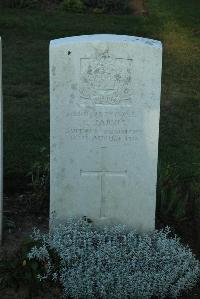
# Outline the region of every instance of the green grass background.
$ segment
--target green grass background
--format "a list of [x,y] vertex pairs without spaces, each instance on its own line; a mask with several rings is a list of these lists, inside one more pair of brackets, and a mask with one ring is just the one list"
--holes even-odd
[[[200,66],[200,0],[150,0],[146,2],[149,14],[143,17],[130,15],[124,16],[67,13],[60,11],[43,11],[27,9],[0,9],[0,34],[3,40],[3,81],[4,103],[4,167],[5,179],[19,185],[23,185],[27,176],[35,162],[45,163],[48,161],[49,143],[49,85],[48,62],[48,48],[50,40],[67,36],[100,33],[111,33],[141,36],[161,40],[164,48],[163,59],[162,92],[160,126],[159,159],[162,165],[174,165],[183,178],[196,179],[200,174]],[[48,151],[40,152],[44,146]]]

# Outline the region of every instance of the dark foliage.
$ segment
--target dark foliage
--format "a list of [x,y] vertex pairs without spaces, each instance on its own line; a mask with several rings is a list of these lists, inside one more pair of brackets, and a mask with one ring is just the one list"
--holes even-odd
[[95,9],[99,9],[103,11],[104,12],[121,12],[121,13],[129,11],[129,0],[83,0],[85,5],[89,8]]

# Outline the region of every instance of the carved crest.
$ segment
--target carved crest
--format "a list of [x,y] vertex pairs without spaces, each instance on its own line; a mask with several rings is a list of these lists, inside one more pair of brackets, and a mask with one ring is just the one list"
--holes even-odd
[[132,73],[132,59],[113,58],[105,57],[101,57],[97,59],[95,58],[82,58],[80,65],[80,96],[82,102],[88,105],[117,105],[121,104],[123,105],[130,104],[131,89]]

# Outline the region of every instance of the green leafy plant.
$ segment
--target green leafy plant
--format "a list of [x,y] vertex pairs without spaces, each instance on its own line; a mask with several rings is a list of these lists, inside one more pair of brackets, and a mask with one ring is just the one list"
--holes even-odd
[[31,185],[33,188],[33,192],[37,194],[37,198],[38,196],[42,201],[46,198],[48,197],[49,191],[49,163],[43,164],[39,162],[35,162],[35,164],[33,165],[31,177],[32,177],[32,181]]
[[5,7],[18,8],[33,7],[39,4],[40,4],[41,1],[39,0],[4,0],[4,4],[3,2],[2,6]]
[[130,1],[128,0],[83,0],[85,5],[89,8],[92,8],[93,10],[98,9],[104,12],[115,13],[121,13],[121,14],[129,11],[130,9]]
[[64,0],[63,5],[65,9],[71,11],[82,12],[86,10],[87,9],[91,10],[95,12],[116,13],[124,13],[129,11],[130,9],[129,0]]
[[50,170],[49,155],[47,152],[47,148],[43,146],[40,150],[40,154],[42,154],[46,156],[47,163],[46,161],[46,163],[38,161],[35,162],[32,167],[32,171],[27,174],[31,179],[30,187],[32,190],[32,201],[34,206],[36,206],[39,211],[44,208],[48,205],[50,182]]
[[41,284],[36,278],[38,271],[44,273],[43,267],[38,261],[34,260],[31,261],[27,259],[27,253],[36,243],[39,247],[39,242],[34,241],[31,239],[27,239],[22,242],[21,247],[17,251],[14,256],[5,256],[0,262],[0,290],[7,288],[13,288],[18,289],[22,286],[25,286],[27,288],[28,292],[32,292],[36,287],[39,288]]
[[160,218],[164,219],[168,218],[172,218],[180,222],[187,219],[187,215],[186,208],[188,200],[188,193],[184,194],[181,189],[180,178],[176,169],[177,168],[170,165],[164,166],[159,163],[158,166],[157,190],[157,212]]
[[83,12],[85,10],[85,6],[82,0],[64,0],[63,5],[64,9],[68,11]]
[[42,242],[33,240],[32,238],[28,238],[23,240],[20,247],[11,254],[3,251],[2,259],[0,261],[0,298],[4,298],[4,297],[4,293],[10,295],[6,298],[26,299],[37,298],[60,298],[60,292],[61,294],[60,286],[49,280],[43,281],[38,280],[38,274],[45,275],[47,267],[46,261],[38,260],[31,260],[27,258],[27,255],[34,246],[40,247],[42,244]]

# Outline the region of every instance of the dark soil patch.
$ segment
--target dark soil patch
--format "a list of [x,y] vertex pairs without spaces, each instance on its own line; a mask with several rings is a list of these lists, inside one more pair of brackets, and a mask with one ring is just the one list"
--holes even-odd
[[147,5],[146,7],[145,2],[144,0],[133,0],[131,1],[130,2],[130,6],[132,10],[134,15],[139,16],[144,16],[148,15]]
[[6,249],[7,252],[14,252],[19,248],[21,243],[23,239],[29,237],[34,227],[38,228],[43,232],[48,231],[48,203],[44,209],[39,209],[40,203],[34,200],[35,196],[28,192],[24,194],[17,194],[14,196],[4,196],[4,214],[3,225],[4,229],[3,238],[3,245],[2,250]]

